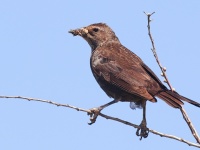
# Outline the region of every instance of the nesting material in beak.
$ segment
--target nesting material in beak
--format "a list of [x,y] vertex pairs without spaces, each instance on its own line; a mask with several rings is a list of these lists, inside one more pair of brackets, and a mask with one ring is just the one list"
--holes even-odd
[[69,33],[73,34],[75,36],[79,35],[80,36],[86,35],[88,32],[88,30],[84,28],[79,28],[81,29],[70,30]]

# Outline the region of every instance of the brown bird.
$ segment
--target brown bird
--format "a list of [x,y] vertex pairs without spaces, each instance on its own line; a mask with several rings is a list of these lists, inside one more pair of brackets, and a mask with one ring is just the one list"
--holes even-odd
[[154,73],[138,56],[128,49],[121,44],[118,38],[115,34],[110,27],[103,23],[97,23],[78,29],[68,31],[75,36],[78,35],[84,38],[89,44],[92,50],[91,52],[90,65],[93,74],[96,80],[100,86],[108,96],[114,98],[114,100],[108,103],[97,108],[92,108],[90,115],[91,124],[95,122],[98,115],[102,109],[106,107],[119,101],[126,102],[130,102],[132,108],[140,107],[143,108],[143,119],[141,123],[139,128],[136,133],[138,136],[146,138],[148,135],[149,130],[146,125],[146,101],[157,102],[156,96],[157,97],[165,101],[169,105],[175,108],[181,108],[183,104],[183,100],[200,108],[200,103],[196,102],[178,94],[177,92],[169,90],[159,79]]

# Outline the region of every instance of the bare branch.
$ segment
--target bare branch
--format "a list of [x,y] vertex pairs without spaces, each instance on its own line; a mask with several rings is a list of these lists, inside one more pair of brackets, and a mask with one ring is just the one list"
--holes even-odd
[[162,76],[166,79],[164,81],[166,82],[171,90],[174,91],[174,89],[171,85],[167,77],[166,73],[166,69],[164,66],[163,68],[158,58],[158,55],[157,55],[155,46],[153,38],[151,33],[151,29],[150,24],[151,20],[150,17],[156,12],[150,13],[143,12],[147,15],[148,23],[147,27],[148,29],[148,34],[152,44],[152,49],[151,49],[158,64],[162,72]]
[[[150,129],[149,128],[149,132],[153,133],[154,134],[159,135],[159,136],[173,139],[187,144],[190,146],[192,146],[200,148],[200,145],[198,144],[193,143],[178,137],[174,136],[175,135],[170,135],[166,134]],[[117,121],[126,125],[133,126],[131,127],[137,128],[140,126],[131,123],[127,121],[122,120],[118,118],[113,118],[115,117],[108,116],[104,114],[100,113],[100,116],[104,117],[104,118],[112,120]]]
[[[166,72],[166,68],[164,68],[162,67],[157,55],[155,46],[153,38],[151,32],[150,24],[151,20],[150,17],[156,12],[150,13],[143,12],[147,15],[148,23],[147,27],[148,29],[148,34],[153,48],[151,49],[158,64],[162,72],[162,75],[165,79],[165,81],[168,85],[171,90],[174,91],[174,87],[173,89],[167,77]],[[183,117],[191,131],[192,134],[198,143],[200,143],[200,138],[188,116],[186,112],[183,108],[182,106],[180,109],[180,110],[183,116]]]
[[194,127],[187,114],[183,107],[180,108],[182,109],[180,109],[184,119],[187,123],[190,129],[192,134],[198,143],[200,143],[200,139],[198,134]]
[[19,96],[0,96],[0,98],[11,98],[22,99],[30,101],[36,101],[40,102],[47,103],[58,106],[66,107],[74,109],[78,111],[87,112],[87,113],[91,113],[90,110],[88,110],[80,108],[70,105],[66,104],[62,104],[58,103],[48,100],[39,99],[35,98],[31,98]]
[[[8,98],[17,99],[21,99],[29,101],[35,101],[51,104],[57,106],[65,107],[77,110],[78,111],[86,112],[87,113],[91,111],[89,110],[77,107],[67,104],[62,104],[58,103],[48,100],[39,99],[35,98],[31,98],[19,96],[0,96],[0,98]],[[183,139],[175,136],[166,134],[150,129],[149,130],[150,132],[154,134],[159,135],[162,137],[164,137],[174,139],[181,142],[188,144],[190,146],[192,146],[200,148],[200,144],[196,144]],[[139,128],[139,126],[135,124],[129,122],[121,119],[109,116],[102,113],[101,113],[98,115],[104,118],[116,121],[124,124],[135,128]]]

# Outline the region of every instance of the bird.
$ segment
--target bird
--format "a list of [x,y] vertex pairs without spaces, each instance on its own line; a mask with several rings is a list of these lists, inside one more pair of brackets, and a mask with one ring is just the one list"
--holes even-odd
[[140,125],[136,132],[136,136],[140,136],[140,139],[148,137],[149,129],[147,126],[146,115],[146,102],[149,101],[154,103],[157,102],[157,98],[158,98],[164,101],[170,106],[174,108],[181,108],[183,104],[183,101],[187,102],[200,108],[200,103],[192,100],[181,95],[175,91],[169,89],[165,86],[151,69],[144,63],[142,59],[133,52],[124,46],[123,46],[113,30],[105,23],[96,23],[80,28],[68,31],[75,36],[79,36],[87,41],[91,48],[90,66],[94,77],[99,85],[108,96],[114,100],[106,104],[90,109],[90,125],[94,123],[99,115],[100,111],[109,106],[120,101],[123,102],[130,102],[130,107],[134,109],[137,108],[143,108],[143,118]]

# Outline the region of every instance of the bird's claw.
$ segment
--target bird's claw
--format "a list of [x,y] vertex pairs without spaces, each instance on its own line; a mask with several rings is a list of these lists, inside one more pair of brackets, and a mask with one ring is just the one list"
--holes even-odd
[[87,124],[91,125],[96,122],[96,120],[99,114],[102,109],[100,107],[98,108],[93,108],[89,110],[91,112],[88,112],[88,114],[90,117],[90,122]]
[[142,140],[142,138],[147,138],[149,133],[149,128],[146,127],[146,125],[140,124],[139,128],[137,129],[136,134],[138,136],[140,136],[140,140]]

